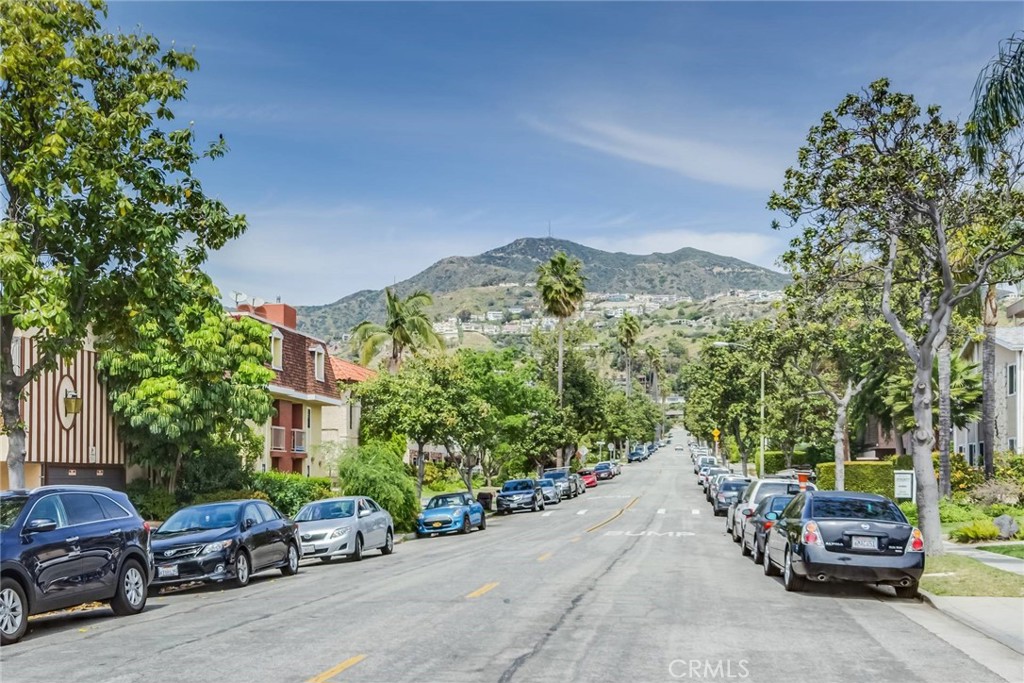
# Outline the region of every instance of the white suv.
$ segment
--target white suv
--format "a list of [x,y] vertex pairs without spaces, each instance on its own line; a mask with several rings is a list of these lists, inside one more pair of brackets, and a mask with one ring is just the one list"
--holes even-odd
[[718,465],[716,457],[704,455],[706,456],[700,456],[694,460],[694,473],[699,473],[700,469],[704,467],[710,467]]
[[774,478],[766,478],[753,481],[742,493],[738,499],[729,508],[726,520],[726,530],[737,544],[741,540],[746,521],[753,512],[762,499],[770,495],[778,494],[799,493],[804,488],[808,490],[816,490],[815,484],[800,482],[794,479]]

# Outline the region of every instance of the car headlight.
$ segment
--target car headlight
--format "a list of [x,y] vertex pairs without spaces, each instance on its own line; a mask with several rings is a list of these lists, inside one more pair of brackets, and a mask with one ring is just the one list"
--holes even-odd
[[331,540],[344,537],[349,531],[349,527],[342,527],[334,530],[330,536]]
[[419,521],[423,521],[424,519],[424,517],[422,513],[421,513],[417,515],[417,520]]
[[228,549],[233,545],[233,540],[230,539],[211,543],[205,545],[200,552],[200,555],[204,555],[223,551]]

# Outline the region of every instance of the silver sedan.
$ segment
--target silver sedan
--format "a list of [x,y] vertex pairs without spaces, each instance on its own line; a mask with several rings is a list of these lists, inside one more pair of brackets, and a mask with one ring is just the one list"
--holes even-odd
[[342,556],[348,556],[357,561],[361,559],[365,550],[378,549],[387,556],[394,550],[394,527],[392,516],[372,499],[364,496],[349,496],[315,501],[304,506],[294,518],[298,526],[303,558],[317,557],[325,563]]

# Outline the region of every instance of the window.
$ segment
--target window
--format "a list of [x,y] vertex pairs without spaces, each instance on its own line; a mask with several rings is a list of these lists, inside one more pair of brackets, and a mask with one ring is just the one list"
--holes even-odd
[[129,513],[122,507],[108,497],[101,495],[96,495],[95,497],[107,519],[121,519],[129,516]]
[[21,352],[22,350],[21,337],[16,335],[12,339],[11,349],[12,355],[12,368],[14,376],[19,376],[22,374],[21,369]]
[[1009,438],[1008,441],[1008,450],[1015,453],[1017,449],[1016,446],[1016,438]]
[[72,526],[102,521],[106,519],[100,504],[93,495],[82,493],[69,493],[60,495],[69,521],[68,524]]
[[968,456],[972,461],[975,456],[977,452],[976,449],[977,447],[975,443],[968,443]]
[[318,345],[310,348],[310,352],[314,354],[314,372],[316,381],[325,381],[325,353],[323,347]]
[[42,498],[36,503],[26,523],[36,520],[50,520],[57,523],[58,528],[65,526],[67,521],[63,506],[58,495],[50,495]]
[[279,370],[283,369],[283,336],[281,332],[275,329],[271,333],[271,365],[273,369]]
[[245,520],[253,519],[254,525],[262,524],[265,521],[259,511],[256,504],[250,504],[245,507],[243,518]]
[[269,505],[265,503],[258,503],[257,506],[265,521],[272,521],[280,519],[280,515]]
[[365,502],[368,509],[372,512],[378,512],[380,509],[375,502],[371,499],[366,499]]
[[1007,365],[1007,389],[1008,395],[1016,395],[1017,379],[1017,367],[1014,363]]

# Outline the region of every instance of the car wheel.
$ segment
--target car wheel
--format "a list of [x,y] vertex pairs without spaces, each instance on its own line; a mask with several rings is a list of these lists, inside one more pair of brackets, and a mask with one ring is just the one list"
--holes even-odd
[[467,513],[463,518],[462,524],[459,530],[459,534],[468,534],[470,531],[470,519]]
[[778,576],[778,569],[773,565],[766,545],[763,555],[763,571],[766,576]]
[[740,539],[741,550],[741,554],[745,557],[751,555],[751,549],[747,546],[745,536]]
[[538,509],[538,504],[536,498],[534,498],[532,504],[531,511],[535,513]]
[[895,592],[897,597],[907,599],[916,597],[918,593],[918,583],[916,581],[910,585],[905,587],[899,586],[894,586]]
[[12,578],[3,578],[0,584],[0,644],[7,645],[18,641],[26,634],[28,623],[28,616],[27,601],[23,590],[20,584]]
[[539,507],[540,511],[544,511],[546,506],[546,503],[542,500]]
[[386,537],[384,545],[381,549],[382,555],[389,555],[393,553],[394,549],[394,539],[392,530],[389,529],[386,534]]
[[752,558],[755,564],[759,564],[763,563],[764,556],[764,552],[762,548],[758,545],[756,536],[753,542]]
[[486,513],[482,512],[481,515],[481,519],[478,527],[480,531],[482,531],[486,529],[487,522],[486,521]]
[[[741,537],[737,532],[738,531],[736,525],[733,525],[731,535],[732,533],[732,538],[734,542],[739,542]],[[739,530],[740,534],[742,533],[742,530]]]
[[363,539],[361,534],[357,534],[355,539],[353,551],[351,557],[352,560],[357,562],[362,560],[363,552]]
[[804,589],[804,579],[796,575],[792,565],[791,550],[787,548],[784,562],[783,577],[784,588],[790,592],[798,592]]
[[119,576],[115,594],[110,603],[111,608],[116,616],[126,616],[136,614],[144,609],[147,596],[147,588],[145,574],[140,564],[135,559],[129,559],[124,562]]
[[248,585],[251,578],[251,560],[246,550],[241,550],[236,554],[235,563],[235,583],[237,587],[244,587]]
[[294,543],[289,543],[287,553],[286,564],[280,568],[282,575],[289,576],[296,574],[299,566],[299,553]]

